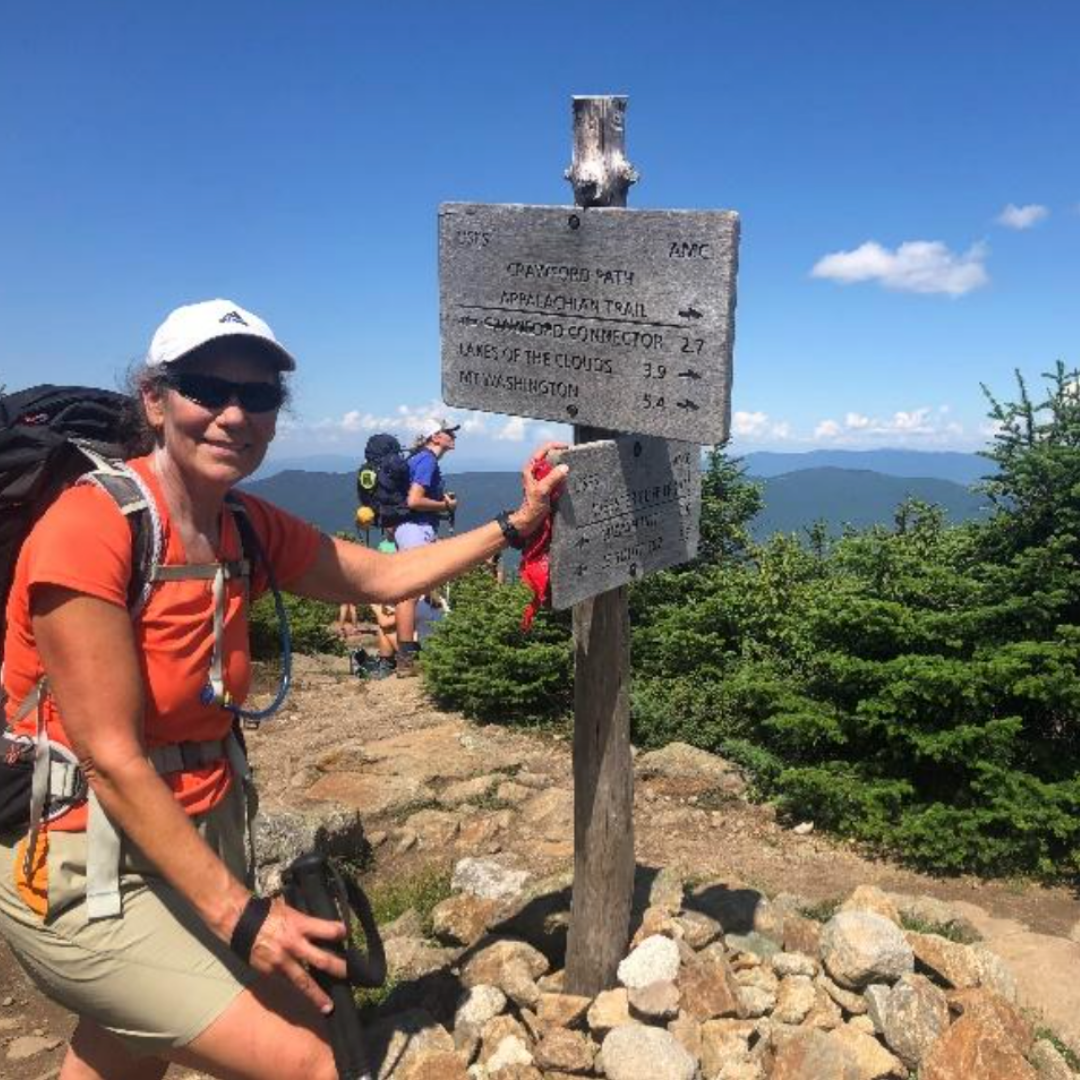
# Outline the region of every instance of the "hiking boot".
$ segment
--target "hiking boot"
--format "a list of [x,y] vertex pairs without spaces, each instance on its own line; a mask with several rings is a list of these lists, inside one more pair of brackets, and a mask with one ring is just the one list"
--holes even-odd
[[394,673],[396,665],[393,657],[378,656],[370,666],[368,670],[368,678],[375,680],[380,680],[389,677]]
[[396,673],[398,678],[416,677],[419,673],[418,669],[419,649],[414,643],[411,647],[407,646],[398,651],[396,657]]

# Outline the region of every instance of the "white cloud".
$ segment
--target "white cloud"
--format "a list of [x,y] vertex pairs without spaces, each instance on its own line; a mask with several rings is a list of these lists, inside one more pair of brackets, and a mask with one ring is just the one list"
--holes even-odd
[[767,413],[760,411],[736,411],[733,416],[732,423],[732,431],[734,435],[751,439],[759,439],[767,437],[774,439],[786,439],[790,437],[791,431],[789,422],[773,420]]
[[489,418],[484,414],[467,410],[450,409],[437,400],[421,405],[402,404],[388,414],[379,414],[352,409],[339,415],[314,419],[283,417],[279,427],[280,433],[294,440],[305,438],[318,447],[356,443],[356,437],[382,431],[393,433],[406,445],[411,445],[414,440],[435,430],[444,422],[460,424],[464,433],[478,435],[487,434]]
[[370,434],[383,431],[395,435],[408,450],[418,437],[431,433],[444,422],[462,426],[457,452],[451,463],[451,470],[459,468],[518,469],[524,456],[524,449],[538,446],[547,441],[570,443],[573,439],[572,428],[561,424],[449,407],[437,399],[424,403],[392,406],[379,413],[352,408],[329,416],[301,415],[298,410],[280,417],[274,457],[309,457],[319,455],[340,455],[360,458]]
[[959,296],[986,285],[990,279],[984,264],[988,251],[986,244],[976,243],[963,254],[955,254],[941,241],[910,241],[902,243],[894,252],[872,240],[851,251],[842,251],[829,254],[820,259],[811,270],[811,276],[848,284],[875,280],[887,289],[928,294],[938,293]]
[[495,441],[523,442],[526,436],[527,428],[526,418],[514,416],[509,418],[503,427],[494,433]]
[[1025,230],[1032,227],[1049,216],[1049,210],[1046,206],[1038,204],[1027,204],[1021,207],[1010,202],[1001,212],[995,220],[999,224],[1015,230]]
[[964,434],[963,425],[956,421],[944,419],[949,410],[948,406],[931,407],[927,406],[909,410],[898,410],[886,418],[871,417],[857,412],[848,412],[842,423],[830,418],[820,421],[814,428],[813,441],[836,442],[848,445],[879,445],[886,439],[897,444],[918,443],[952,444]]
[[756,412],[736,411],[733,417],[732,426],[734,434],[751,437],[759,436],[765,432],[768,418],[764,412]]
[[903,433],[929,433],[932,429],[928,422],[930,408],[921,408],[911,411],[896,411],[891,421],[886,421],[875,428],[870,428],[878,433],[888,433],[892,431]]

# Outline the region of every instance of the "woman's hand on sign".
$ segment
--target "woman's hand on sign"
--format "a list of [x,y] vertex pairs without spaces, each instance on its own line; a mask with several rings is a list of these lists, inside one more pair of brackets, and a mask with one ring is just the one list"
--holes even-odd
[[309,972],[309,968],[320,970],[337,979],[344,979],[346,975],[345,959],[317,946],[316,942],[340,942],[347,936],[347,930],[342,922],[311,917],[288,905],[280,896],[272,901],[269,914],[261,927],[251,950],[250,964],[258,973],[268,975],[277,974],[289,980],[321,1011],[329,1011],[332,1002]]
[[552,497],[563,483],[569,471],[567,464],[557,464],[540,480],[534,474],[534,467],[547,459],[548,455],[566,449],[568,444],[560,442],[548,442],[539,448],[526,463],[522,471],[523,483],[523,499],[520,508],[510,515],[511,522],[523,537],[528,537],[540,527],[550,512]]

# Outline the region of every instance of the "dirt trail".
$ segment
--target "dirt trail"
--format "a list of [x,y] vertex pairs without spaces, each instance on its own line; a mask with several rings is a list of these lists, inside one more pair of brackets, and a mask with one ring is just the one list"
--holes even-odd
[[[474,725],[430,706],[417,679],[363,683],[349,675],[344,658],[299,656],[291,699],[281,714],[248,740],[265,808],[315,806],[327,799],[359,807],[375,846],[375,875],[404,876],[423,864],[489,853],[541,877],[572,868],[572,775],[570,747],[564,736]],[[706,784],[659,776],[638,779],[635,792],[635,837],[638,863],[650,867],[679,867],[689,876],[772,893],[795,892],[817,902],[842,898],[862,883],[957,903],[1016,971],[1022,994],[1045,1010],[1059,1033],[1080,1050],[1080,944],[1067,939],[1080,922],[1080,899],[1066,888],[1047,888],[1021,882],[932,877],[864,856],[854,847],[817,834],[799,835],[777,822],[771,808],[717,793]],[[4,946],[0,950],[0,1076],[14,1080],[42,1080],[56,1074],[64,1044],[73,1020],[35,993]],[[453,785],[482,776],[491,777],[483,793],[459,803]],[[11,1060],[12,1039],[41,1032],[35,1053]],[[174,1068],[169,1078],[189,1075]]]

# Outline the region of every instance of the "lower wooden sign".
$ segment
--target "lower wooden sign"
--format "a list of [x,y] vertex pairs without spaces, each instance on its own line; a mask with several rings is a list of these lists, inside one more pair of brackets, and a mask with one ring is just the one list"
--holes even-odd
[[556,509],[550,559],[553,608],[562,609],[663,568],[686,562],[696,557],[699,539],[701,491],[700,447],[695,444],[652,437],[628,435],[573,447],[561,453],[560,459],[570,465],[569,475]]

